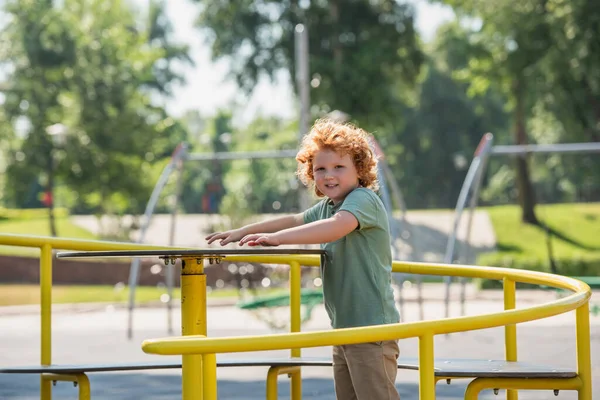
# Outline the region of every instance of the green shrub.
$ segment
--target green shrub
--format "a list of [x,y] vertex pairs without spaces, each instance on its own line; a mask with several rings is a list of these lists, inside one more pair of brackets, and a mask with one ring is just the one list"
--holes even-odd
[[[477,261],[478,265],[507,268],[511,268],[552,273],[550,266],[550,261],[547,259],[519,257],[510,256],[505,253],[493,253],[480,256]],[[600,276],[600,252],[587,253],[584,257],[555,258],[555,262],[558,274],[566,276]],[[498,288],[502,288],[502,282],[497,280],[480,279],[477,282],[480,288],[485,289]],[[539,285],[523,284],[517,282],[517,287],[524,288],[539,288]]]

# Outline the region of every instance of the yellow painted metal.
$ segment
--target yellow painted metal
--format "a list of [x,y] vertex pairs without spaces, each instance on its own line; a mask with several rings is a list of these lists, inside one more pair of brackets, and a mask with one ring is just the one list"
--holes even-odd
[[[507,361],[517,361],[517,337],[516,324],[510,324],[505,326],[505,355]],[[504,291],[504,310],[511,310],[516,308],[516,281],[504,277],[503,283]],[[518,392],[515,390],[507,390],[507,400],[518,400]]]
[[576,345],[577,367],[577,371],[582,384],[579,390],[579,400],[592,400],[591,358],[589,303],[587,303],[576,310]]
[[[468,266],[452,264],[441,264],[394,261],[392,266],[393,272],[398,272],[444,276],[456,276],[495,279],[501,280],[505,277],[520,282],[550,286],[570,290],[574,286],[579,286],[579,290],[585,290],[586,284],[571,278],[532,271],[476,266]],[[0,234],[0,244],[5,245],[28,247],[40,247],[47,243],[53,248],[58,249],[88,251],[128,250],[149,250],[182,249],[184,248],[101,241],[95,241],[12,234]],[[240,255],[238,256],[227,256],[226,260],[281,264],[288,264],[294,260],[304,266],[319,266],[320,256],[304,255],[275,256],[265,255],[252,256]]]
[[90,383],[88,377],[84,374],[78,374],[77,376],[78,380],[77,380],[79,388],[79,400],[90,400],[91,398],[91,390]]
[[392,270],[398,272],[424,275],[455,276],[475,278],[479,278],[496,279],[502,281],[505,277],[518,282],[527,283],[584,292],[589,289],[589,286],[583,282],[572,278],[535,271],[522,270],[506,268],[449,264],[422,263],[393,261]]
[[204,400],[217,400],[217,375],[216,354],[212,353],[203,355],[202,361],[203,377],[203,396]]
[[435,400],[435,388],[434,359],[434,342],[432,334],[425,334],[419,337],[419,400]]
[[91,400],[91,388],[89,380],[86,374],[81,374],[42,374],[41,377],[42,381],[46,382],[51,385],[53,381],[57,381],[74,382],[78,387],[78,400]]
[[[464,398],[466,400],[477,400],[479,394],[482,390],[493,389],[513,389],[536,390],[578,390],[582,385],[580,377],[574,377],[576,378],[560,379],[538,378],[475,378],[467,387]],[[582,400],[582,396],[578,398]]]
[[[590,295],[589,286],[577,280],[531,271],[509,270],[497,268],[452,266],[455,270],[450,273],[446,265],[433,266],[431,271],[440,275],[465,275],[475,277],[486,277],[561,287],[576,291],[573,295],[542,305],[521,309],[512,309],[514,301],[511,296],[512,284],[508,282],[507,310],[501,313],[455,318],[438,321],[423,321],[412,323],[304,333],[304,332],[264,336],[219,338],[172,338],[148,340],[143,343],[144,352],[159,354],[198,354],[210,351],[220,353],[287,349],[357,343],[398,338],[422,337],[431,343],[431,349],[424,343],[421,350],[425,357],[430,350],[432,356],[426,358],[433,360],[433,336],[438,334],[509,325],[547,317],[570,311],[587,303]],[[426,265],[399,263],[394,267],[410,267],[403,270],[415,273],[430,273]],[[507,357],[516,356],[516,345],[507,344]],[[424,391],[435,382],[433,377],[423,379],[429,382],[423,385]],[[434,393],[424,393],[423,395],[433,399]],[[587,340],[589,353],[589,328]],[[581,368],[590,369],[589,365]]]
[[289,265],[293,262],[295,262],[303,266],[310,267],[316,267],[320,266],[320,257],[317,255],[227,255],[226,260],[233,262],[252,262],[257,263]]
[[[40,283],[41,299],[40,304],[41,310],[40,314],[41,322],[41,365],[51,365],[51,315],[52,261],[52,249],[57,249],[83,251],[135,250],[146,250],[183,249],[177,247],[155,246],[139,244],[84,240],[41,236],[0,233],[0,245],[36,248],[40,248]],[[40,399],[45,400],[51,400],[52,387],[49,381],[40,378]]]
[[365,342],[408,338],[421,336],[425,333],[434,335],[480,329],[503,326],[509,324],[520,323],[552,316],[573,310],[589,300],[589,286],[588,291],[574,294],[543,305],[488,314],[439,320],[423,321],[333,330],[306,332],[299,332],[261,336],[216,338],[174,337],[159,339],[151,339],[144,341],[142,347],[145,352],[154,354],[173,355],[181,354],[224,353],[273,350],[351,344]]
[[4,245],[24,247],[40,248],[45,245],[49,245],[55,249],[82,251],[101,251],[124,250],[163,250],[167,249],[174,250],[188,249],[187,248],[164,246],[138,244],[123,242],[115,242],[61,238],[44,236],[40,236],[0,233],[0,244]]
[[[510,326],[519,323],[549,317],[577,309],[577,358],[580,399],[591,400],[591,370],[588,302],[591,294],[589,286],[583,282],[571,278],[538,272],[489,267],[401,262],[393,262],[393,271],[405,273],[494,279],[542,285],[574,291],[572,295],[546,304],[520,309],[513,309],[510,284],[505,301],[505,311],[501,313],[410,323],[306,333],[294,332],[288,334],[234,338],[208,338],[199,335],[206,334],[205,279],[195,280],[192,273],[182,278],[182,298],[183,294],[183,281],[186,280],[189,303],[199,303],[198,306],[182,304],[182,326],[193,328],[183,330],[183,337],[147,340],[143,345],[144,352],[160,354],[184,354],[184,369],[197,354],[206,354],[283,349],[293,349],[413,337],[431,338],[431,349],[424,345],[422,352],[433,351],[433,335],[501,326],[506,326],[506,355],[508,360],[514,355],[516,360],[516,329],[514,333],[514,348],[511,343],[513,335]],[[41,248],[43,252],[40,259],[42,302],[42,364],[51,362],[51,316],[50,312],[51,296],[51,249],[77,250],[84,251],[163,249],[178,249],[174,247],[140,245],[123,243],[92,241],[10,234],[0,234],[0,245],[6,245]],[[319,266],[319,256],[261,256],[227,256],[227,260],[283,264],[296,263],[307,266]],[[507,390],[527,386],[516,381],[512,387],[509,381],[502,381]],[[202,396],[199,383],[190,387],[200,392],[196,399]],[[191,362],[192,369],[200,365],[196,372],[201,372],[201,363]],[[543,380],[527,381],[531,383],[543,385]],[[564,386],[566,380],[553,381]],[[188,378],[194,375],[192,371],[187,374]],[[193,293],[194,288],[201,289]],[[198,295],[203,301],[197,301]],[[43,386],[48,382],[43,379]],[[48,392],[48,400],[52,394]]]
[[[207,332],[206,311],[206,276],[204,273],[204,260],[201,258],[182,258],[181,281],[181,310],[182,332],[182,336],[198,335],[202,335],[206,336]],[[184,400],[202,400],[202,356],[198,355],[183,355],[182,360],[182,391]],[[214,385],[216,386],[216,373]]]
[[[290,262],[290,315],[291,319],[290,328],[290,332],[301,332],[301,317],[300,313],[301,303],[301,265],[296,261]],[[301,369],[299,368],[289,375],[291,376],[290,386],[291,385],[290,396],[292,400],[301,400],[302,396],[302,386]],[[291,357],[301,357],[301,348],[293,348],[291,351]]]
[[292,374],[299,373],[301,369],[299,366],[287,367],[289,366],[274,366],[269,368],[267,376],[266,385],[266,400],[278,400],[278,387],[277,385],[278,375],[287,374]]
[[[49,244],[45,244],[41,246],[40,261],[40,291],[41,299],[40,304],[41,328],[41,344],[41,365],[49,365],[52,363],[51,340],[51,323],[52,285],[52,249]],[[52,396],[52,383],[42,378],[40,380],[40,400],[50,400]]]
[[[301,317],[300,313],[301,301],[301,265],[297,262],[291,262],[290,265],[290,306],[290,318],[291,322],[290,329],[291,332],[301,332]],[[300,349],[292,349],[292,357],[300,357]]]

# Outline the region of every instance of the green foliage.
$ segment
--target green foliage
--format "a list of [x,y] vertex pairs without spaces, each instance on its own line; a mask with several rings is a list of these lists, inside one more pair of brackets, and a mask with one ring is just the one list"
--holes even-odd
[[[223,185],[226,190],[226,194],[219,209],[220,213],[230,216],[230,227],[238,227],[247,222],[248,218],[254,214],[298,211],[298,193],[299,183],[295,175],[296,164],[295,159],[238,160],[231,162],[230,167],[224,177]],[[246,128],[234,131],[232,138],[232,147],[234,151],[287,150],[294,148],[297,142],[297,127],[293,124],[286,124],[276,119],[263,119],[259,118]]]
[[[485,132],[493,132],[496,145],[522,142],[553,143],[600,140],[600,6],[589,0],[536,0],[436,0],[452,7],[458,18],[439,28],[436,38],[423,49],[414,28],[413,8],[405,2],[378,0],[293,2],[288,0],[199,1],[198,27],[207,33],[214,58],[231,57],[234,75],[243,90],[251,93],[261,75],[273,76],[282,69],[295,78],[294,27],[299,23],[307,24],[309,36],[312,117],[340,108],[377,137],[410,208],[453,207],[477,143]],[[52,187],[56,204],[74,213],[119,214],[142,212],[152,188],[176,145],[187,140],[193,152],[272,150],[297,148],[297,124],[260,117],[245,127],[233,127],[228,109],[209,119],[191,111],[178,122],[153,100],[156,94],[168,95],[181,78],[173,67],[173,62],[190,62],[186,47],[173,42],[164,1],[150,0],[150,12],[133,10],[131,3],[118,0],[76,0],[54,1],[8,0],[2,6],[8,22],[0,36],[0,62],[9,75],[0,85],[4,100],[0,112],[0,204],[14,208],[41,208],[40,194]],[[243,220],[253,213],[296,212],[298,192],[293,159],[185,163],[181,208],[186,212],[220,212]],[[540,202],[600,200],[600,159],[595,156],[530,156],[528,176]],[[523,180],[506,159],[492,158],[482,190],[483,204],[515,203]],[[70,131],[65,143],[53,143],[46,132],[48,126],[61,123]],[[170,181],[156,210],[167,212],[176,182]]]
[[483,134],[490,131],[501,137],[508,129],[508,117],[504,109],[503,98],[496,92],[491,91],[481,96],[471,97],[467,94],[469,85],[455,80],[452,76],[455,69],[462,68],[472,50],[470,44],[468,31],[455,24],[450,24],[440,28],[437,41],[432,44],[429,58],[417,91],[414,105],[404,111],[406,125],[399,134],[391,138],[382,140],[387,160],[392,166],[409,208],[431,208],[442,207],[449,208],[454,206],[474,152]]
[[597,2],[582,0],[567,1],[559,0],[551,0],[545,6],[546,20],[550,29],[549,34],[552,46],[541,64],[543,78],[536,81],[547,94],[539,99],[546,109],[552,112],[561,123],[569,136],[579,141],[600,141],[600,76],[597,69],[600,64],[600,30],[597,23],[600,18],[600,7]]
[[[124,2],[97,0],[53,2],[13,1],[6,2],[5,9],[12,22],[3,34],[4,43],[12,44],[1,53],[1,61],[10,64],[12,72],[5,87],[7,119],[14,124],[17,120],[26,121],[23,138],[8,161],[7,203],[15,206],[40,205],[30,200],[42,187],[54,190],[53,179],[58,183],[55,197],[56,203],[67,205],[76,212],[110,213],[120,215],[126,212],[138,213],[143,209],[157,176],[151,163],[170,154],[174,147],[186,137],[185,129],[152,102],[151,94],[169,94],[171,83],[181,79],[170,66],[174,60],[189,61],[186,47],[172,44],[169,38],[170,26],[164,14],[164,2],[152,1],[149,19],[140,30],[134,11]],[[69,136],[61,143],[52,143],[47,132],[48,126],[59,123],[65,126]],[[71,190],[59,190],[62,184]]]
[[[600,255],[583,259],[563,258],[557,258],[555,261],[560,271],[560,275],[569,276],[598,276],[598,271],[600,268]],[[505,268],[512,268],[549,273],[553,272],[548,268],[548,261],[543,259],[535,258],[528,259],[524,258],[515,259],[510,257],[494,257],[490,256],[485,258],[481,263],[487,266],[493,266]],[[483,289],[495,289],[502,288],[502,282],[497,280],[491,280],[483,279],[478,281],[478,286]],[[518,287],[539,288],[539,285],[534,285],[517,283]]]
[[[464,59],[468,63],[456,71],[455,77],[470,83],[470,95],[476,96],[491,90],[500,91],[508,100],[507,104],[513,111],[514,139],[505,138],[500,142],[524,144],[532,140],[539,143],[552,143],[600,140],[600,77],[597,72],[600,61],[600,36],[597,22],[600,17],[600,7],[594,2],[583,0],[572,1],[556,0],[543,1],[537,0],[501,0],[492,2],[483,0],[438,0],[451,6],[465,24],[472,27],[470,37],[471,48]],[[550,158],[532,166],[533,181],[547,170],[552,170],[553,179],[561,182],[566,192],[584,182],[597,181],[600,176],[600,161],[591,161],[588,168],[569,168],[567,162]],[[510,190],[518,190],[521,205],[528,204],[533,214],[534,197],[525,163],[518,163],[518,173]],[[502,176],[495,180],[496,185],[502,180],[509,186],[505,171],[496,169]],[[561,171],[568,171],[569,177],[562,175]]]
[[[189,162],[185,165],[182,189],[182,200],[184,210],[189,213],[216,213],[226,191],[224,187],[223,180],[230,166],[229,162],[207,161]],[[225,152],[230,150],[233,129],[231,125],[231,114],[222,110],[211,121],[206,121],[197,114],[188,114],[183,122],[191,133],[193,140],[190,151],[201,153]]]
[[197,1],[202,4],[197,24],[209,35],[213,58],[230,57],[235,60],[232,71],[242,89],[251,93],[262,73],[272,77],[280,69],[288,70],[292,78],[296,73],[294,38],[294,27],[301,22],[307,27],[309,38],[310,68],[312,85],[311,100],[317,115],[337,109],[348,113],[365,128],[373,129],[389,125],[399,125],[399,110],[404,89],[415,82],[423,58],[415,31],[413,9],[406,3],[388,0],[343,2],[339,1],[298,3],[287,0],[269,1],[265,0],[223,1]]

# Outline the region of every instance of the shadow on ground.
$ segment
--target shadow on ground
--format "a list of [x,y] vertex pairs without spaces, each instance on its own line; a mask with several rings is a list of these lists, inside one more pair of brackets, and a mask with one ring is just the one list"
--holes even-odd
[[[399,258],[417,261],[429,261],[442,262],[444,259],[446,248],[449,238],[449,234],[441,229],[437,229],[431,226],[414,222],[404,221],[396,219],[398,226],[398,233],[400,238],[397,243],[400,250]],[[461,231],[456,239],[453,259],[460,259],[465,263],[475,263],[479,254],[495,251],[495,245],[487,244],[479,244],[467,243],[464,237],[464,233]],[[478,232],[471,232],[471,238],[475,239]]]
[[[121,400],[139,398],[150,400],[173,400],[181,397],[180,377],[176,375],[146,374],[120,374],[96,374],[90,375],[92,394],[91,398],[95,400]],[[30,375],[18,375],[0,375],[0,398],[4,400],[39,400],[39,386],[37,377]],[[232,400],[264,400],[266,395],[264,381],[245,381],[219,380],[219,399]],[[333,384],[332,379],[306,378],[303,382],[303,399],[335,400]],[[454,400],[463,399],[465,384],[459,383],[448,385],[440,383],[437,388],[436,400]],[[53,389],[53,398],[64,400],[77,399],[77,389],[68,382],[60,382]],[[414,383],[403,383],[397,385],[402,400],[418,400],[418,385]],[[279,385],[279,399],[289,399],[289,381],[282,379]]]

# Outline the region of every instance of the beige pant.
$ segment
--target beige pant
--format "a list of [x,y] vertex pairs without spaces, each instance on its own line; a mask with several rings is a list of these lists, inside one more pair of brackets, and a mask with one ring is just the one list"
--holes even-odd
[[365,343],[358,344],[337,346],[333,346],[333,364],[336,400],[400,400],[399,395],[395,387],[395,381],[397,374],[397,359],[399,355],[398,341],[389,341]]

